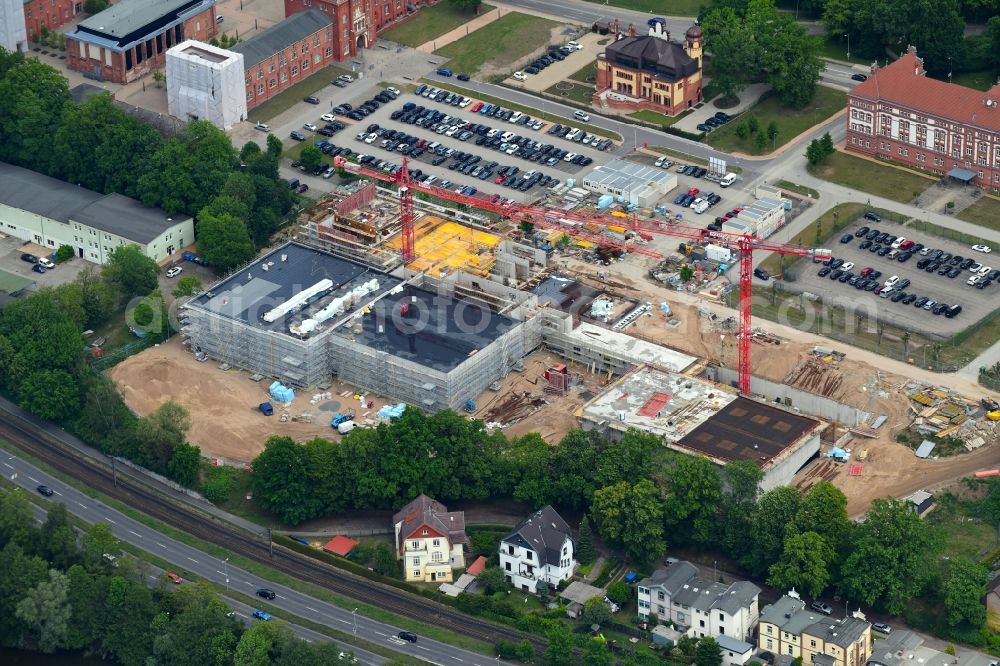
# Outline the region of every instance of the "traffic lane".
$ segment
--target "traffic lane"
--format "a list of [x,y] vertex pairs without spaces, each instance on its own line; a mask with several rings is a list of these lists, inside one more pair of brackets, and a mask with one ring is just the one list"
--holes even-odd
[[[796,266],[798,276],[794,283],[789,283],[791,288],[817,294],[828,294],[838,302],[857,312],[866,313],[872,321],[877,316],[912,330],[936,336],[950,336],[964,329],[990,312],[994,294],[999,287],[995,284],[982,291],[966,285],[966,281],[972,274],[966,270],[953,279],[917,268],[916,263],[924,257],[917,254],[904,264],[859,248],[863,239],[853,237],[853,233],[862,225],[860,221],[846,228],[843,233],[852,233],[852,241],[847,244],[839,244],[839,236],[831,240],[832,256],[856,264],[851,270],[856,276],[866,266],[883,272],[879,280],[882,284],[893,275],[909,279],[912,283],[902,290],[909,294],[927,297],[941,303],[962,305],[963,311],[952,319],[918,308],[878,297],[877,293],[862,292],[849,285],[832,281],[828,277],[819,277],[817,273],[822,266],[809,260],[801,260]],[[969,257],[975,253],[959,243],[934,237],[884,221],[873,225],[880,230],[895,235],[900,235],[932,247],[980,261],[989,261],[981,257]],[[874,223],[864,221],[868,227]]]
[[[353,631],[355,619],[350,611],[256,576],[204,552],[175,540],[64,484],[59,480],[4,449],[0,449],[4,475],[29,492],[36,492],[36,485],[45,484],[55,492],[50,501],[62,501],[69,511],[88,523],[107,522],[116,537],[177,565],[176,572],[183,576],[198,576],[252,595],[261,587],[276,591],[276,599],[266,602],[272,606],[343,631]],[[426,660],[429,654],[441,654],[454,661],[477,666],[493,666],[497,660],[443,643],[421,637],[417,646],[395,638],[400,628],[372,620],[358,614],[356,618],[359,638],[386,644],[390,649]]]
[[[633,23],[640,34],[645,32],[647,20],[654,15],[624,8],[571,0],[505,0],[506,5],[537,12],[590,25],[599,20],[610,18],[617,18],[621,21],[623,30],[627,29],[629,23]],[[666,19],[665,30],[675,35],[683,35],[694,22],[693,18],[661,16]]]

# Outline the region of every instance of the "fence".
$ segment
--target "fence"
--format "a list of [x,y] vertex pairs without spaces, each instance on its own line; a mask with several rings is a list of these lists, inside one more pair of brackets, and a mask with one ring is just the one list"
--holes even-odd
[[97,372],[101,372],[115,365],[125,359],[161,342],[165,342],[170,336],[165,339],[161,339],[159,335],[149,335],[149,336],[131,341],[120,347],[91,360],[90,365]]

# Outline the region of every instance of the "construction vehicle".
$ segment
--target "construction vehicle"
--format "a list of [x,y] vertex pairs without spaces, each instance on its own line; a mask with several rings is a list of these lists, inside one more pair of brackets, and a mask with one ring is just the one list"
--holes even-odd
[[331,427],[337,428],[343,423],[354,420],[355,412],[353,408],[344,413],[338,413],[331,419]]
[[465,402],[464,406],[466,411],[471,413],[475,411],[476,407],[474,400],[470,399]]
[[605,235],[582,231],[571,225],[578,225],[586,231],[588,224],[595,224],[604,229],[613,226],[638,233],[657,234],[688,239],[697,243],[708,241],[737,250],[739,255],[738,360],[738,390],[743,395],[749,395],[751,390],[752,286],[754,271],[753,252],[762,251],[812,258],[820,262],[832,256],[830,249],[816,249],[785,244],[751,236],[682,225],[678,220],[663,220],[640,218],[634,213],[630,219],[609,218],[600,214],[579,213],[540,206],[523,205],[502,198],[494,201],[483,194],[464,195],[442,187],[422,185],[411,179],[407,158],[403,158],[402,167],[394,176],[350,162],[339,156],[334,159],[334,165],[357,175],[395,184],[398,188],[400,204],[401,252],[403,263],[409,265],[415,258],[413,190],[498,214],[515,224],[526,223],[541,229],[558,229],[579,239],[597,244],[597,253],[603,263],[608,265],[626,251],[661,260],[665,258],[662,254],[634,241],[635,236],[621,240],[609,238]]
[[261,413],[266,416],[272,416],[274,412],[273,405],[269,402],[263,402],[259,404],[258,408]]

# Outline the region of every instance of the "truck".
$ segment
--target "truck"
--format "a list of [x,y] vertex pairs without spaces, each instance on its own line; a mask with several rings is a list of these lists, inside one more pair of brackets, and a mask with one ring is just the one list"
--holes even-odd
[[728,187],[734,184],[738,180],[738,176],[734,173],[730,172],[725,175],[720,181],[720,186],[724,188]]
[[331,419],[331,428],[339,428],[340,425],[353,420],[355,413],[353,409],[349,409],[344,413],[338,413]]
[[266,416],[273,416],[273,405],[269,402],[263,402],[259,404],[258,408],[261,413]]
[[342,436],[348,433],[356,427],[356,422],[352,420],[344,421],[337,425],[337,430]]

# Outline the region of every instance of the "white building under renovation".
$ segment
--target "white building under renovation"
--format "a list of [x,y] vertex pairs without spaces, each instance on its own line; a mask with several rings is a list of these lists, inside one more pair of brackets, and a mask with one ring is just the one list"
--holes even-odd
[[166,55],[168,112],[181,120],[198,119],[209,121],[221,129],[228,129],[247,118],[247,104],[244,79],[244,54],[227,50],[194,40],[187,40],[168,50]]

